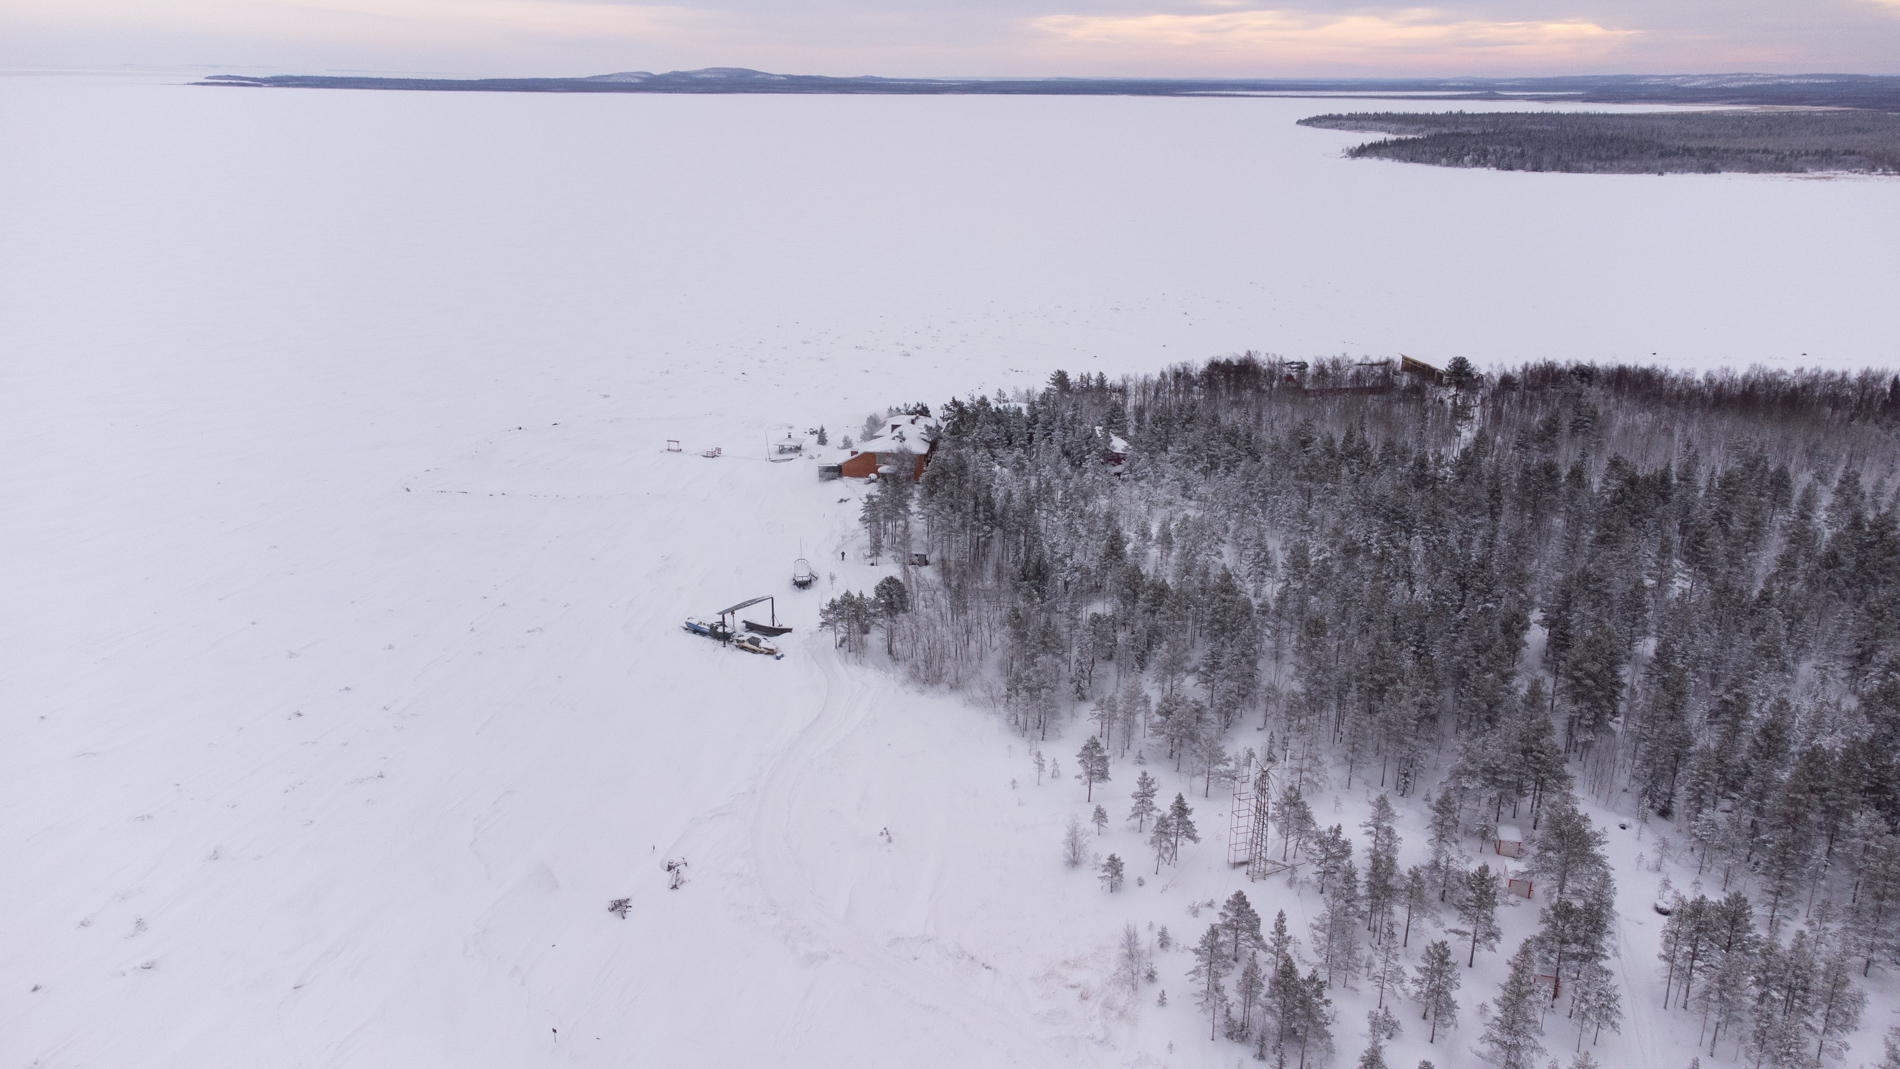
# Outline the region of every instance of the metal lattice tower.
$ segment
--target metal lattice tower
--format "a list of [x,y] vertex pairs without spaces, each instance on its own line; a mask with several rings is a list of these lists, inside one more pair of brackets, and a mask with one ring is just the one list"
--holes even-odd
[[1261,879],[1271,874],[1270,868],[1277,868],[1276,864],[1270,861],[1268,856],[1272,758],[1270,753],[1263,762],[1253,787],[1253,792],[1257,799],[1249,839],[1249,861],[1248,874],[1250,881]]
[[1251,865],[1256,855],[1251,829],[1260,819],[1264,819],[1264,806],[1257,806],[1252,782],[1244,772],[1234,777],[1229,833],[1227,839],[1229,865]]

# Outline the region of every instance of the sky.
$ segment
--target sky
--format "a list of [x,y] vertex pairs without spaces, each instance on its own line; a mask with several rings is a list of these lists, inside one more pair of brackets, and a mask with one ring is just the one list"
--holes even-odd
[[581,0],[5,0],[0,3],[0,69],[226,69],[307,73],[356,72],[555,76],[736,66],[802,74],[920,76],[1316,77],[1759,72],[1900,73],[1900,0],[1451,0],[1430,6],[1313,0],[691,0],[667,4]]

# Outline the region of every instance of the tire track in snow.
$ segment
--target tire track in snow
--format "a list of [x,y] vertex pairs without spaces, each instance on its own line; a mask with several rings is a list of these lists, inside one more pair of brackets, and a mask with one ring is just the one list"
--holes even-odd
[[[990,1048],[994,1065],[1099,1064],[1083,1036],[1060,1038],[1032,1034],[1017,1017],[959,984],[955,978],[894,952],[875,935],[856,928],[827,909],[804,876],[792,845],[793,795],[821,755],[837,747],[859,729],[874,704],[871,689],[862,681],[845,678],[835,651],[821,648],[815,640],[805,646],[824,675],[824,699],[820,710],[763,775],[752,818],[753,847],[763,893],[770,904],[808,939],[834,952],[917,1007],[921,1013],[949,1019],[958,1035],[982,1038]],[[1034,1055],[1048,1049],[1046,1058]]]

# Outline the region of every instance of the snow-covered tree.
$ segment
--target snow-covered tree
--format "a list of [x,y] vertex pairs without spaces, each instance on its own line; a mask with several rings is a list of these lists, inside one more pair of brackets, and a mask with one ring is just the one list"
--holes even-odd
[[1243,891],[1235,890],[1220,908],[1218,925],[1229,945],[1233,960],[1238,962],[1244,949],[1262,945],[1261,919],[1250,903]]
[[1158,783],[1146,770],[1139,772],[1135,788],[1131,795],[1133,804],[1127,819],[1136,819],[1138,823],[1138,831],[1146,831],[1146,821],[1156,815],[1158,811],[1154,801],[1158,790]]
[[1435,1042],[1436,1031],[1456,1027],[1458,1007],[1455,996],[1461,982],[1447,941],[1439,940],[1428,944],[1417,967],[1413,983],[1413,996],[1422,1006],[1421,1020],[1431,1020],[1432,1026],[1428,1042]]
[[1086,800],[1092,801],[1092,788],[1095,783],[1108,781],[1110,777],[1108,757],[1098,737],[1091,735],[1086,739],[1077,755],[1079,770],[1075,778],[1084,782],[1087,789]]
[[1210,1018],[1210,1039],[1215,1038],[1220,1020],[1229,1005],[1229,999],[1223,983],[1232,970],[1233,964],[1227,953],[1218,927],[1211,924],[1193,951],[1195,963],[1188,976],[1196,982],[1196,1003]]
[[1495,919],[1498,900],[1497,879],[1485,863],[1465,875],[1456,905],[1461,928],[1453,932],[1469,938],[1468,967],[1475,966],[1475,955],[1478,949],[1494,950],[1502,932]]
[[1494,1065],[1501,1069],[1534,1069],[1543,1049],[1540,1040],[1543,1033],[1541,1018],[1544,1001],[1536,986],[1534,949],[1527,940],[1511,958],[1508,975],[1493,1006],[1493,1014],[1480,1041]]
[[1087,840],[1083,824],[1078,817],[1071,815],[1065,826],[1063,837],[1063,861],[1070,868],[1079,867],[1087,857]]
[[1200,841],[1197,830],[1191,819],[1192,808],[1186,803],[1183,794],[1178,793],[1167,814],[1170,833],[1173,838],[1171,857],[1178,856],[1179,847],[1182,840],[1196,843]]

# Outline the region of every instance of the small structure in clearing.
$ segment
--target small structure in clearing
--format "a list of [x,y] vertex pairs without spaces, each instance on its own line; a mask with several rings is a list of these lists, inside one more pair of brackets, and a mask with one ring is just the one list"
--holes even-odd
[[1496,854],[1507,857],[1520,857],[1524,854],[1523,833],[1518,827],[1510,825],[1501,825],[1497,828],[1494,849]]

